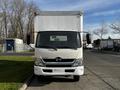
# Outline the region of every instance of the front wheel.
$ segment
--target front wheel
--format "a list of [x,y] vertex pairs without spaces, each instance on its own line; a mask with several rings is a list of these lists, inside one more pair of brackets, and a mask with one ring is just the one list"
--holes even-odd
[[78,81],[80,80],[80,76],[78,75],[74,75],[73,78],[73,80],[77,82]]
[[39,81],[43,81],[45,78],[45,76],[39,75],[40,76],[35,75],[36,79]]

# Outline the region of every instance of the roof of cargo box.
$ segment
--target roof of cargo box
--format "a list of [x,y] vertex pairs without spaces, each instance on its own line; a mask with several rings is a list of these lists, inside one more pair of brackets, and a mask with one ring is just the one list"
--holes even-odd
[[44,16],[64,16],[67,15],[65,16],[69,15],[68,16],[72,15],[70,16],[75,15],[83,15],[83,12],[81,11],[39,11],[41,12],[37,15]]

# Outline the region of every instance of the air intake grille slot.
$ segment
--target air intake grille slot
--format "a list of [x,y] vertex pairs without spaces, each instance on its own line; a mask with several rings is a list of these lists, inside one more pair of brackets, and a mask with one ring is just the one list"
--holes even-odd
[[44,62],[73,62],[75,60],[73,59],[62,59],[58,61],[59,60],[53,59],[43,59]]
[[46,67],[72,67],[72,65],[46,65]]

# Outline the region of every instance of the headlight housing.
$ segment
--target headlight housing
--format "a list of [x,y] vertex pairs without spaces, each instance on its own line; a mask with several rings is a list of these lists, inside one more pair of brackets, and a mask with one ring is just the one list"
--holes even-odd
[[45,65],[42,60],[41,58],[35,58],[35,63],[33,63],[37,66],[41,66],[41,67],[45,66]]
[[83,60],[81,59],[75,59],[73,65],[72,64],[73,67],[82,66],[83,62]]

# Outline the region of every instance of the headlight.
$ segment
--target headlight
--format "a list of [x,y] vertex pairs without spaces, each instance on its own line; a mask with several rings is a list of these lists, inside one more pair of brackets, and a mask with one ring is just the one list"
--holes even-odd
[[44,64],[41,58],[36,58],[35,61],[35,65],[38,66],[44,66]]
[[83,60],[81,59],[76,59],[73,64],[72,66],[74,67],[81,66],[83,62]]

